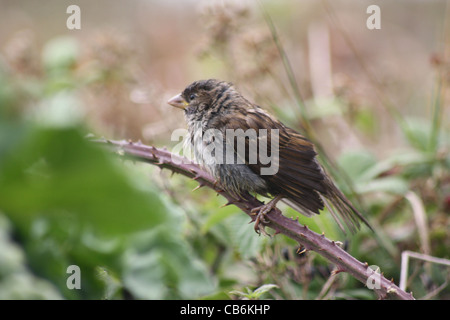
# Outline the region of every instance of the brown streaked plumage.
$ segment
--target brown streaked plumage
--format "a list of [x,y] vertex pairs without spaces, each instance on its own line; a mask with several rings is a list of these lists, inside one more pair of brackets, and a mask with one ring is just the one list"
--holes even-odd
[[[182,93],[167,101],[173,106],[183,109],[188,126],[191,142],[194,147],[196,159],[216,178],[227,191],[238,196],[248,192],[274,197],[274,199],[265,205],[251,210],[257,215],[255,230],[260,231],[260,220],[281,200],[306,216],[317,214],[326,206],[342,229],[342,222],[353,232],[359,229],[361,221],[371,228],[368,222],[339,190],[316,159],[317,154],[312,143],[293,129],[286,126],[258,106],[245,99],[230,83],[213,79],[192,82]],[[223,138],[223,144],[219,146],[225,155],[227,144],[232,146],[234,162],[219,163],[218,159],[224,159],[215,154],[206,157],[204,151],[218,137]],[[227,140],[229,130],[240,130],[244,132],[254,132],[258,134],[245,136],[245,153],[240,152],[236,147],[237,137]],[[252,144],[258,146],[257,150],[261,151],[259,143],[267,142],[267,155],[273,155],[272,163],[267,163],[256,150],[249,150]],[[262,168],[268,168],[278,160],[277,171],[273,174],[262,174]],[[210,139],[198,139],[213,129],[222,134]],[[243,163],[236,163],[239,158]],[[267,129],[267,135],[263,129]]]

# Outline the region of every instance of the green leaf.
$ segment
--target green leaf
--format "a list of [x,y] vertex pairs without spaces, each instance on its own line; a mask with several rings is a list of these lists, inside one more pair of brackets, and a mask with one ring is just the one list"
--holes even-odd
[[407,181],[399,177],[390,176],[392,177],[385,177],[373,180],[366,183],[361,183],[356,185],[356,191],[359,193],[363,193],[376,192],[380,191],[385,192],[396,194],[405,194],[409,189]]
[[251,300],[255,300],[260,298],[263,294],[269,291],[274,288],[278,288],[280,287],[274,284],[266,284],[259,287],[252,291],[247,287],[245,288],[247,292],[247,293],[237,290],[233,290],[229,292],[231,294],[243,297]]
[[62,297],[54,286],[49,282],[39,278],[30,273],[15,273],[0,282],[0,299],[3,300],[57,300],[62,299]]
[[249,217],[243,213],[241,214],[237,214],[232,216],[227,220],[227,224],[230,235],[231,241],[233,245],[237,250],[243,259],[248,259],[257,255],[258,252],[260,251],[264,241],[264,237],[260,237],[255,233],[254,228],[254,224],[249,222],[251,221]]
[[429,151],[430,147],[431,125],[429,122],[423,119],[413,118],[408,118],[402,128],[405,135],[410,144],[418,150],[423,151]]
[[142,299],[161,299],[165,297],[168,289],[164,281],[164,265],[161,264],[161,252],[155,251],[151,251],[139,254],[135,252],[130,253],[126,256],[126,260],[124,276],[123,278],[124,284],[132,293],[136,297]]
[[218,208],[209,214],[205,222],[202,226],[202,230],[201,228],[202,233],[206,233],[210,228],[226,219],[231,216],[236,214],[240,212],[240,210],[234,206],[231,205],[226,207],[220,208]]
[[380,161],[371,167],[366,170],[361,176],[361,181],[368,181],[376,178],[380,175],[398,166],[402,167],[420,164],[427,163],[432,161],[432,157],[424,153],[419,152],[414,150],[403,150]]
[[114,297],[122,287],[122,285],[120,281],[111,271],[104,267],[96,266],[95,270],[97,273],[97,278],[104,283],[105,287],[105,294],[103,298],[106,299],[110,300],[114,298]]
[[133,248],[126,253],[124,257],[124,285],[132,294],[138,298],[149,299],[197,298],[211,293],[215,291],[215,285],[210,277],[206,267],[194,254],[188,243],[181,237],[179,233],[173,233],[166,225],[162,227],[143,233],[133,240]]
[[364,174],[367,170],[376,164],[376,159],[373,154],[365,150],[355,150],[353,151],[345,152],[339,157],[338,162],[339,165],[353,181],[361,181]]
[[319,215],[315,215],[311,217],[308,217],[304,215],[289,207],[287,207],[283,208],[284,216],[295,218],[293,219],[298,219],[299,223],[306,226],[313,231],[317,233],[324,233],[328,237],[334,239],[338,239],[343,236],[342,232],[340,230],[331,215],[326,208],[321,211]]
[[62,297],[55,286],[49,281],[39,278],[36,274],[29,269],[28,262],[26,258],[26,251],[17,242],[13,240],[11,235],[13,228],[9,220],[4,215],[0,214],[0,300],[13,299],[61,299]]
[[253,297],[259,298],[260,296],[266,292],[267,292],[274,288],[279,288],[277,285],[273,284],[265,284],[261,286],[253,291]]
[[113,157],[83,138],[82,134],[75,128],[44,129],[35,127],[28,131],[21,141],[16,141],[15,145],[8,144],[8,151],[0,164],[0,208],[15,222],[22,226],[28,225],[30,221],[39,217],[55,215],[63,219],[75,219],[75,223],[92,227],[96,231],[108,235],[117,235],[151,228],[163,222],[166,218],[166,207],[156,192],[144,192],[134,187],[115,162]]

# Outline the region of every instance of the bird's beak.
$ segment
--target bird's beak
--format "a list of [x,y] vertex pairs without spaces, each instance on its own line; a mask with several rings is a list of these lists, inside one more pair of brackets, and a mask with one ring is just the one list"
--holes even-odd
[[182,96],[181,94],[178,94],[167,101],[167,103],[173,106],[174,107],[179,108],[184,110],[189,104]]

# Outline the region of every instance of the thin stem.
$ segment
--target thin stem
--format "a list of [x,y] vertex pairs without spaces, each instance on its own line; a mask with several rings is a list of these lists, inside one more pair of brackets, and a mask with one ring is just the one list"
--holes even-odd
[[284,69],[289,81],[289,84],[294,95],[294,99],[300,110],[300,126],[303,133],[309,140],[313,142],[319,154],[323,164],[327,171],[329,171],[333,177],[340,180],[340,182],[345,183],[349,190],[351,195],[355,198],[359,206],[362,207],[362,201],[354,189],[353,183],[345,173],[338,170],[337,165],[333,160],[326,152],[319,140],[316,137],[312,129],[304,99],[301,93],[291,64],[288,56],[279,38],[275,25],[272,20],[270,14],[265,9],[261,2],[260,5],[264,18],[269,29],[270,30],[272,39],[276,47],[282,61]]
[[[391,281],[387,280],[383,275],[374,273],[367,263],[362,263],[345,251],[334,241],[328,239],[323,235],[318,234],[310,230],[305,226],[300,225],[298,221],[285,217],[278,208],[273,208],[266,216],[267,222],[261,221],[261,224],[287,236],[295,240],[305,248],[316,252],[336,265],[338,272],[346,272],[366,285],[376,276],[377,280],[374,290],[379,299],[398,299],[409,300],[414,299],[411,294],[406,293]],[[94,141],[107,147],[121,156],[140,161],[147,162],[183,175],[196,180],[201,186],[206,186],[214,190],[228,200],[228,204],[234,204],[247,214],[254,221],[256,217],[251,213],[251,209],[264,204],[249,194],[245,194],[238,200],[231,194],[221,188],[211,175],[197,165],[182,157],[171,153],[167,150],[144,145],[140,143],[134,143],[127,141],[95,140]]]

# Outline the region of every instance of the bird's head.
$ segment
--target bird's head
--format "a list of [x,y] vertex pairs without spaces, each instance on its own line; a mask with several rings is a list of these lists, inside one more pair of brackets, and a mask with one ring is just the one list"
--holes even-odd
[[234,88],[231,83],[214,79],[209,79],[207,80],[203,80],[195,81],[185,88],[183,92],[171,98],[167,103],[173,106],[184,110],[187,117],[197,120],[202,120],[206,115],[219,114],[237,103],[242,97]]

